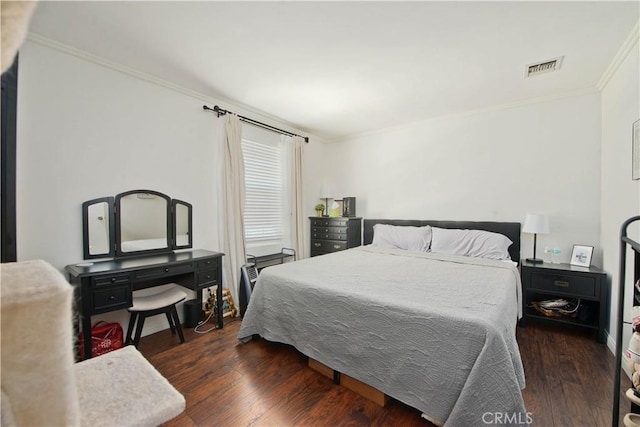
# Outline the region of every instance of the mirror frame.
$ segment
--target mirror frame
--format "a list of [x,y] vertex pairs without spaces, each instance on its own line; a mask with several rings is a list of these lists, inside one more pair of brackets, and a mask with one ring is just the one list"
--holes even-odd
[[[116,257],[123,257],[134,256],[144,254],[162,253],[171,252],[173,244],[172,225],[172,205],[170,197],[162,193],[151,190],[132,190],[115,195],[115,247]],[[121,215],[121,202],[122,198],[136,194],[151,194],[157,197],[163,198],[166,202],[166,222],[165,226],[166,236],[166,246],[159,248],[122,252],[122,241],[121,230],[122,226]]]
[[[124,258],[149,254],[170,253],[174,250],[192,248],[193,242],[192,204],[181,200],[172,199],[167,195],[153,190],[139,189],[124,192],[112,197],[103,197],[90,200],[82,203],[83,233],[83,259],[108,258]],[[123,197],[139,193],[151,194],[161,197],[167,201],[167,222],[166,227],[167,247],[126,252],[122,251],[120,231],[121,232],[120,204]],[[89,247],[89,208],[92,204],[107,202],[108,207],[109,225],[108,235],[109,241],[109,252],[98,254],[90,254]],[[188,244],[182,245],[177,245],[176,233],[177,229],[177,220],[176,211],[178,205],[187,206],[188,224]]]
[[[113,257],[115,253],[115,246],[113,243],[115,239],[114,208],[114,197],[103,197],[83,202],[82,207],[83,235],[83,259],[91,259],[109,257]],[[104,253],[96,254],[90,254],[89,229],[89,207],[92,205],[106,202],[108,206],[108,218],[109,222],[108,235],[108,241],[109,251]]]
[[[172,216],[172,234],[173,240],[172,245],[173,249],[178,249],[191,248],[193,243],[192,230],[192,206],[190,203],[177,199],[173,199],[171,204]],[[187,209],[188,231],[188,243],[185,245],[177,245],[177,226],[178,220],[177,209],[178,205],[184,205]]]

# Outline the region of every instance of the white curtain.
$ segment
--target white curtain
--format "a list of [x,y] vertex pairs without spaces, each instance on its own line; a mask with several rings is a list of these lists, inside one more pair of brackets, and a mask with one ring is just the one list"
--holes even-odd
[[244,214],[245,192],[244,165],[241,142],[242,130],[240,119],[234,114],[226,114],[225,119],[224,167],[222,199],[224,217],[222,235],[222,245],[224,254],[223,261],[223,283],[230,290],[235,303],[239,305],[238,288],[241,267],[246,261],[245,237],[243,220]]
[[295,135],[292,139],[293,148],[292,153],[290,196],[291,200],[291,242],[292,246],[296,251],[297,259],[303,259],[307,257],[307,246],[305,243],[305,226],[306,222],[305,213],[305,207],[303,189],[304,181],[303,177],[304,165],[304,157],[303,149],[305,142],[303,138]]

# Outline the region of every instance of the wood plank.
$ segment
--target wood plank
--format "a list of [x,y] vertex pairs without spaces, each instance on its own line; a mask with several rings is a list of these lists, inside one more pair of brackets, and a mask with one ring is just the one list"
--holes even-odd
[[389,396],[373,387],[362,382],[345,374],[341,374],[340,384],[366,398],[383,407],[386,406],[389,400]]
[[[305,420],[292,424],[288,424],[302,427],[315,426],[369,426],[385,409],[371,401],[344,387],[338,385],[334,385],[309,411],[306,416]],[[406,425],[406,417],[404,415],[395,420],[394,425]]]
[[[389,400],[389,396],[373,387],[345,374],[340,373],[340,385],[341,385],[355,392],[381,406],[386,406]],[[333,380],[334,376],[334,370],[318,361],[312,358],[309,358],[308,367]]]
[[324,376],[325,376],[333,381],[334,375],[334,370],[312,358],[308,358],[308,367],[316,371]]
[[323,400],[328,392],[333,388],[339,386],[334,384],[331,380],[320,375],[315,370],[305,369],[291,377],[288,384],[282,386],[282,390],[279,401],[262,415],[253,422],[257,426],[267,426],[272,425],[276,426],[298,424],[304,424],[308,422],[308,413],[317,403]]

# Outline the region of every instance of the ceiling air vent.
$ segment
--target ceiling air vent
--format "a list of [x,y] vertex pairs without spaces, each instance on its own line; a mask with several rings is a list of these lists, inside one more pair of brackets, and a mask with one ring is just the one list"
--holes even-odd
[[550,72],[555,71],[560,69],[562,63],[563,57],[559,57],[548,60],[541,62],[530,64],[525,67],[525,78],[535,76],[541,74]]

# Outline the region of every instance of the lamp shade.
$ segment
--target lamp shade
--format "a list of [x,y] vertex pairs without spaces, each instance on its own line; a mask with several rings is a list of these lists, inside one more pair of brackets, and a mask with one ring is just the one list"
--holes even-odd
[[535,214],[527,213],[522,230],[523,233],[543,234],[547,234],[550,232],[549,228],[548,217],[543,214]]
[[324,199],[332,198],[331,193],[331,191],[327,185],[322,185],[320,191],[319,198]]

